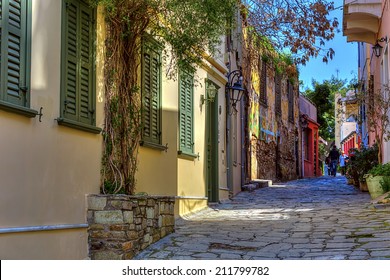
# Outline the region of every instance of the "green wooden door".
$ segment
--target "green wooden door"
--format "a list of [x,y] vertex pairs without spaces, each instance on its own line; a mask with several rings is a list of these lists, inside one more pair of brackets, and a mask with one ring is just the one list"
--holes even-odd
[[209,202],[219,202],[219,189],[218,166],[218,98],[216,95],[214,102],[207,102],[206,108],[207,108],[206,120],[206,124],[207,154],[207,193]]

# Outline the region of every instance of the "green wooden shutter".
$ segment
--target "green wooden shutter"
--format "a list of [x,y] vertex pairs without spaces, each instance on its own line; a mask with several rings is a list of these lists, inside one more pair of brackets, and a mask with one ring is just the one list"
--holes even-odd
[[82,2],[73,0],[67,0],[65,7],[65,18],[64,22],[65,26],[64,34],[65,38],[64,54],[64,67],[63,71],[64,79],[64,88],[62,110],[64,118],[85,124],[94,125],[95,120],[94,113],[94,92],[93,84],[94,80],[93,76],[94,42],[94,10]]
[[161,54],[154,44],[144,41],[143,46],[142,76],[142,91],[143,113],[143,140],[149,142],[157,144],[161,144],[161,121],[160,116],[161,112],[160,108],[161,98]]
[[80,14],[80,45],[79,43],[80,51],[80,69],[79,86],[80,90],[79,101],[79,111],[80,121],[85,123],[94,124],[94,112],[93,95],[94,97],[93,88],[93,61],[94,57],[93,53],[94,43],[93,37],[94,31],[94,24],[93,11],[91,8],[81,5]]
[[77,46],[78,16],[78,4],[74,1],[66,1],[65,37],[65,58],[66,56],[65,65],[65,85],[65,97],[63,102],[64,106],[63,113],[65,118],[70,119],[77,121],[77,67]]
[[144,54],[143,67],[143,93],[142,91],[143,99],[143,129],[144,127],[143,135],[145,139],[150,139],[151,137],[151,131],[150,126],[151,120],[151,114],[150,109],[151,105],[151,75],[150,71],[151,65],[151,58],[150,54],[146,51]]
[[1,66],[1,75],[0,79],[1,83],[1,99],[10,103],[25,107],[29,105],[27,96],[28,92],[28,88],[26,75],[27,67],[27,31],[27,10],[28,0],[1,0],[0,14],[1,54],[0,60]]
[[3,0],[0,0],[0,100],[4,100],[5,99],[3,95],[4,91],[3,72],[3,64],[4,59],[3,54],[4,56],[3,49],[3,37],[4,31],[3,31],[5,23],[3,21]]
[[193,153],[194,138],[193,135],[193,76],[186,73],[181,73],[179,81],[179,101],[180,105],[179,116],[179,148],[181,152],[188,153]]
[[152,141],[160,144],[160,111],[159,113],[160,107],[160,59],[159,54],[155,53],[152,57],[151,74],[152,78],[151,91],[151,105],[150,109],[151,115],[151,129],[150,127],[151,133]]

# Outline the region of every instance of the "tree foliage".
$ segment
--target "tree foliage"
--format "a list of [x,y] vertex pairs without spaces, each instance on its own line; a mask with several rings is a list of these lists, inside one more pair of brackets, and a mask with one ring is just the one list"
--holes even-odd
[[248,23],[256,32],[269,40],[274,48],[281,50],[289,49],[294,56],[296,64],[304,64],[312,57],[322,56],[325,63],[334,56],[334,49],[325,49],[325,42],[333,39],[339,23],[337,18],[329,18],[331,10],[334,10],[334,3],[323,0],[243,0]]
[[221,37],[225,32],[228,24],[233,22],[236,0],[205,0],[199,1],[180,0],[90,0],[91,5],[103,7],[106,19],[106,48],[105,71],[105,123],[103,132],[104,142],[104,150],[102,168],[102,192],[135,194],[135,178],[139,141],[141,137],[142,120],[141,116],[142,106],[139,87],[140,83],[139,78],[140,53],[142,37],[147,33],[157,39],[165,49],[165,58],[166,72],[170,78],[175,77],[177,69],[192,70],[202,62],[202,58],[208,53],[212,54]]
[[390,84],[382,84],[380,89],[374,89],[373,85],[369,87],[367,91],[358,91],[357,97],[360,103],[361,104],[365,104],[366,112],[366,121],[368,132],[374,133],[373,134],[375,142],[378,146],[378,162],[381,163],[383,162],[383,146],[384,142],[390,141],[390,98]]
[[323,81],[324,82],[320,83],[314,80],[312,82],[314,90],[307,89],[303,94],[309,99],[316,105],[317,109],[317,121],[320,125],[319,130],[319,135],[324,139],[329,142],[334,140],[335,136],[335,93],[345,93],[350,88],[350,84],[348,84],[346,79],[340,79],[332,75],[331,79]]

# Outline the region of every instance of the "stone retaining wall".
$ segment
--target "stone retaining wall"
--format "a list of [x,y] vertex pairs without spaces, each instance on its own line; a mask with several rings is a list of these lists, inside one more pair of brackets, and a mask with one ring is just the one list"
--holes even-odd
[[135,255],[148,246],[174,231],[174,198],[165,196],[139,196],[117,195],[88,195],[88,209],[89,257],[92,259],[132,259]]

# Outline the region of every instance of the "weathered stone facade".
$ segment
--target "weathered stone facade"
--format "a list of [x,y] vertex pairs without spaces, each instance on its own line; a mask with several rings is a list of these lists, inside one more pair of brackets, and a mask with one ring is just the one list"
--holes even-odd
[[135,255],[148,246],[174,231],[174,206],[175,200],[173,197],[161,196],[139,196],[117,195],[88,195],[89,253],[90,259],[117,259],[121,260],[128,259],[132,259]]
[[277,53],[263,50],[256,45],[256,35],[249,32],[245,35],[244,50],[244,71],[247,75],[246,82],[249,98],[248,139],[250,144],[248,157],[250,161],[247,172],[251,176],[250,180],[259,179],[266,179],[276,181],[285,181],[298,178],[300,173],[300,158],[301,150],[299,116],[299,91],[298,74],[294,65],[279,59]]

